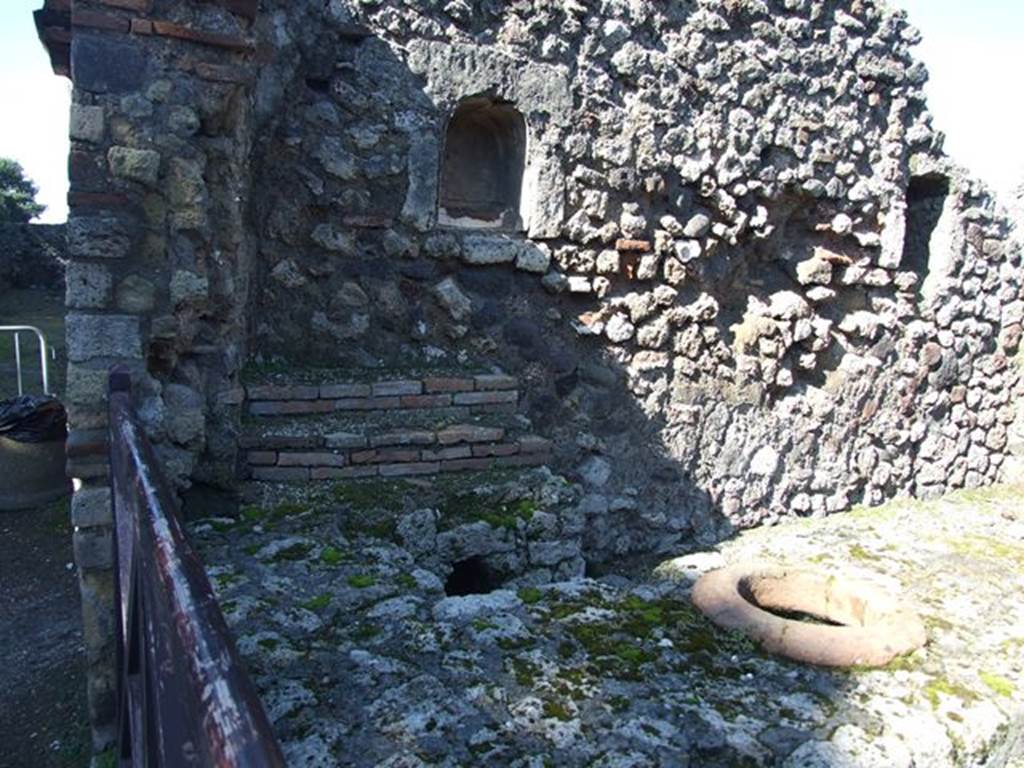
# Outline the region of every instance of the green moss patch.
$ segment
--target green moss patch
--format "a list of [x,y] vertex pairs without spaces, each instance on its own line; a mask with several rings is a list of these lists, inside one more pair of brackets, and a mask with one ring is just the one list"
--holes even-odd
[[349,586],[359,589],[364,589],[372,587],[376,584],[376,577],[370,574],[355,574],[350,576],[346,580]]
[[924,692],[933,709],[938,709],[941,701],[940,695],[957,698],[966,703],[978,700],[978,694],[962,685],[943,678],[935,678],[925,686]]
[[1015,685],[1007,679],[999,675],[990,672],[980,671],[979,676],[983,683],[997,695],[1008,698],[1012,698],[1015,691]]
[[299,605],[304,608],[316,612],[320,611],[327,607],[330,603],[331,598],[331,594],[324,593],[304,602]]

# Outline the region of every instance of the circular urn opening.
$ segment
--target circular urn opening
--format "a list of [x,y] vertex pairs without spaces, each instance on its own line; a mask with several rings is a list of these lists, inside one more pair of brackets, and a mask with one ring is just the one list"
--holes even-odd
[[925,630],[918,615],[884,590],[868,582],[839,575],[824,574],[808,570],[740,565],[705,574],[695,585],[692,597],[694,604],[718,626],[747,634],[769,652],[806,663],[831,667],[884,666],[894,658],[923,646],[926,640]]

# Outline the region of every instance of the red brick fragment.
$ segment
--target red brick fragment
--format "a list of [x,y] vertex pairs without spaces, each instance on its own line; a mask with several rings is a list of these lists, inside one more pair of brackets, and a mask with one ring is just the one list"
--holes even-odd
[[422,381],[399,381],[379,382],[372,384],[372,396],[377,397],[403,396],[410,395],[420,395],[422,392]]
[[419,463],[386,464],[379,467],[379,474],[383,477],[395,477],[436,474],[440,471],[441,466],[440,462],[430,462],[424,463]]
[[394,448],[390,449],[374,450],[355,452],[350,455],[352,463],[357,464],[378,464],[388,462],[392,463],[401,462],[415,462],[419,460],[420,456],[419,450]]
[[285,467],[301,466],[306,467],[342,467],[347,465],[347,461],[344,455],[326,452],[307,452],[303,453],[279,453],[278,466]]
[[100,29],[105,30],[126,33],[130,31],[130,21],[125,17],[94,11],[76,9],[73,10],[71,23],[73,27]]
[[287,400],[316,400],[319,396],[319,387],[298,385],[287,386],[271,385],[251,385],[246,389],[250,400],[266,401]]
[[519,445],[506,443],[504,444],[478,445],[473,445],[473,456],[478,457],[501,457],[514,455],[520,452]]
[[518,380],[516,377],[500,374],[493,374],[489,375],[479,375],[474,377],[475,389],[480,391],[515,390],[518,386]]
[[277,453],[273,451],[250,451],[247,456],[247,462],[253,466],[273,466],[277,464]]
[[322,413],[329,413],[335,409],[334,403],[330,401],[319,400],[315,401],[297,401],[264,401],[251,403],[249,409],[251,414],[258,416],[298,415]]
[[327,399],[364,398],[371,396],[371,389],[369,385],[365,384],[332,384],[332,385],[320,385],[320,398]]
[[424,461],[444,461],[457,459],[470,458],[473,456],[473,449],[468,445],[464,445],[438,449],[422,450],[420,458]]
[[403,430],[372,436],[370,439],[370,445],[375,448],[385,446],[432,445],[435,440],[435,433],[421,430]]
[[485,458],[472,458],[470,459],[465,459],[442,462],[442,471],[447,473],[449,472],[472,471],[486,471],[492,468],[495,459]]
[[150,0],[92,0],[92,3],[114,8],[144,12],[148,11],[151,3]]
[[332,401],[334,410],[345,411],[391,410],[400,408],[401,402],[399,397],[374,397],[372,398],[351,398]]
[[626,252],[645,253],[651,251],[651,245],[650,241],[634,239],[621,239],[616,241],[616,250],[622,252]]
[[518,400],[518,391],[510,390],[512,391],[490,391],[458,393],[453,396],[455,405],[482,405],[516,403]]
[[401,397],[401,407],[412,409],[441,408],[449,407],[452,403],[452,399],[451,395],[445,394],[433,394],[431,395],[409,395]]
[[469,378],[441,377],[428,377],[423,380],[424,387],[424,391],[428,393],[439,393],[468,392],[473,391],[475,387],[473,379]]
[[489,427],[473,425],[454,425],[437,432],[438,443],[442,445],[452,445],[460,443],[490,443],[497,442],[503,439],[505,434],[504,429],[495,427]]

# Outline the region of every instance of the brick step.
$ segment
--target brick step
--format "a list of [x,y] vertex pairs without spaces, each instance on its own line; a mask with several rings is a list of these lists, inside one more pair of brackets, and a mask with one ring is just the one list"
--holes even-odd
[[396,428],[373,432],[346,431],[323,434],[250,434],[243,438],[247,477],[256,480],[277,482],[350,479],[372,477],[397,477],[541,465],[550,461],[552,448],[551,441],[532,435],[516,436],[504,427],[478,424],[456,424],[434,428]]
[[249,415],[260,418],[334,413],[341,412],[448,410],[463,409],[471,415],[494,412],[514,412],[519,400],[519,381],[514,377],[498,373],[461,376],[432,376],[372,382],[325,382],[309,384],[250,384],[246,388]]

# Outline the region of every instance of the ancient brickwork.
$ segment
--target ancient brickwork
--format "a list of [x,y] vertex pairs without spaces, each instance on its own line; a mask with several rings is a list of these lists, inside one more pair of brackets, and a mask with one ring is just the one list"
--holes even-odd
[[[286,369],[399,370],[415,361],[479,362],[520,382],[514,406],[553,447],[551,464],[574,480],[584,555],[594,561],[673,547],[791,515],[822,515],[907,494],[929,496],[998,479],[1024,425],[1014,426],[1022,320],[1020,247],[988,192],[949,163],[923,102],[926,70],[909,55],[919,35],[883,3],[792,0],[420,2],[75,0],[49,3],[39,22],[56,69],[73,73],[68,308],[70,473],[84,482],[74,504],[90,660],[90,701],[97,724],[111,722],[111,537],[104,453],[106,371],[115,361],[132,366],[139,413],[173,482],[232,488],[255,456],[238,456],[244,418],[305,402],[329,402],[332,413],[348,395],[273,396],[244,389],[240,373],[247,361]],[[501,397],[489,391],[428,392],[422,376],[416,393],[353,395],[352,399],[398,397]],[[323,460],[306,455],[297,475],[311,477]],[[276,471],[292,448],[273,448]],[[455,162],[452,145],[475,162]]]
[[241,196],[247,177],[249,90],[253,75],[252,4],[238,2],[190,4],[144,0],[78,1],[54,5],[37,18],[58,70],[66,63],[73,75],[68,236],[70,261],[67,297],[68,379],[66,398],[72,431],[69,443],[69,473],[83,483],[73,502],[76,558],[80,573],[89,666],[89,699],[97,748],[111,740],[114,713],[112,538],[106,459],[106,378],[112,363],[128,364],[137,382],[138,408],[168,474],[179,483],[208,473],[223,480],[235,474],[237,416],[224,413],[242,360],[249,256]]

